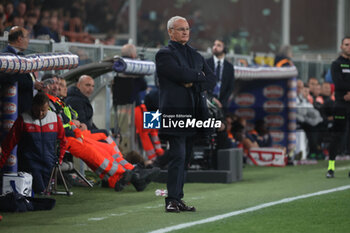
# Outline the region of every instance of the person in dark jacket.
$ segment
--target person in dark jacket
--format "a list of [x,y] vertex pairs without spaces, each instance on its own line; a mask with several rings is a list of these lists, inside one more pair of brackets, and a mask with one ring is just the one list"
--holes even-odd
[[234,87],[234,67],[230,62],[225,59],[225,55],[226,51],[224,42],[220,40],[215,40],[212,49],[213,57],[206,60],[209,66],[215,73],[217,77],[218,81],[216,85],[212,91],[213,96],[219,100],[224,110],[227,110],[228,106],[228,102],[229,98],[233,91]]
[[278,54],[276,56],[274,62],[274,66],[277,67],[287,67],[294,66],[294,65],[291,59],[292,57],[292,47],[289,45],[283,45],[285,46],[281,46],[281,47]]
[[[62,123],[59,117],[54,113],[49,111],[49,98],[43,93],[40,92],[34,97],[31,111],[24,113],[18,117],[10,131],[2,143],[0,149],[0,153],[2,150],[2,154],[0,157],[0,168],[2,168],[15,145],[19,144],[19,157],[18,166],[20,171],[25,171],[31,173],[33,177],[33,189],[35,193],[39,194],[44,192],[49,182],[51,171],[58,160],[61,164],[66,148],[66,139]],[[58,155],[56,146],[59,141],[59,153]]]
[[92,94],[94,90],[94,80],[91,76],[87,75],[82,75],[79,79],[76,86],[73,86],[68,89],[68,93],[65,102],[73,108],[78,114],[78,120],[86,125],[89,130],[93,133],[98,132],[102,132],[108,135],[107,131],[103,129],[99,129],[93,122],[93,109],[91,104],[89,98]]
[[[28,111],[31,107],[33,96],[33,90],[34,88],[38,90],[42,89],[43,85],[42,82],[38,81],[32,73],[27,74],[16,74],[12,75],[6,74],[1,74],[0,78],[0,82],[1,86],[5,86],[9,84],[13,85],[18,81],[18,114]],[[1,51],[5,53],[10,53],[21,56],[25,54],[22,53],[28,48],[29,40],[29,34],[27,30],[22,27],[15,26],[10,29],[8,40],[8,46]]]
[[341,47],[341,53],[339,57],[332,63],[331,67],[331,71],[333,82],[335,86],[335,103],[333,111],[333,125],[332,132],[333,130],[332,140],[329,149],[329,161],[328,170],[326,176],[328,178],[333,178],[335,169],[335,159],[337,154],[341,152],[341,148],[342,140],[346,139],[346,144],[350,140],[347,137],[348,133],[347,127],[350,123],[350,59],[350,36],[346,36],[342,41]]
[[248,133],[247,133],[246,137],[252,142],[256,142],[257,143],[259,147],[271,147],[273,146],[273,142],[272,137],[270,133],[267,125],[265,121],[263,120],[257,120],[255,123],[255,128]]
[[[194,48],[190,47],[187,43],[189,39],[189,25],[186,19],[179,16],[174,16],[168,21],[167,28],[170,39],[168,46],[159,50],[156,55],[156,67],[159,80],[160,100],[160,110],[163,121],[168,121],[173,120],[179,122],[190,118],[203,119],[207,119],[208,115],[205,114],[208,112],[204,90],[216,83],[216,78],[204,59]],[[185,179],[185,170],[192,152],[193,144],[193,138],[198,130],[194,127],[164,127],[160,129],[160,133],[168,139],[170,147],[169,152],[168,177],[167,185],[168,195],[165,200],[165,212],[196,211],[195,207],[186,205],[182,199],[184,196],[183,188]],[[157,118],[156,114],[153,118]]]

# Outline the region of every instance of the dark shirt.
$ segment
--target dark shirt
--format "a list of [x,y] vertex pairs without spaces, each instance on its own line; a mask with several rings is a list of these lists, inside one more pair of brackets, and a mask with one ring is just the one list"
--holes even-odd
[[140,93],[141,92],[147,89],[147,83],[144,78],[145,77],[121,77],[117,75],[114,79],[113,88],[112,86],[113,94],[113,105],[122,105],[131,104],[135,102],[136,106],[141,104],[141,100]]
[[350,105],[350,102],[345,101],[343,96],[347,94],[346,93],[350,91],[350,60],[343,57],[344,56],[340,56],[332,63],[331,68],[332,79],[335,86],[335,97],[336,101],[345,104]]

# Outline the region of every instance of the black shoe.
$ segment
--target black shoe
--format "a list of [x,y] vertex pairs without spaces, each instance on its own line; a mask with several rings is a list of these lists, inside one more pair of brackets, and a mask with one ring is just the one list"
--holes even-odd
[[132,183],[137,181],[141,181],[145,183],[147,185],[158,177],[160,173],[160,168],[156,167],[146,169],[141,167],[142,166],[136,165],[134,169],[132,170],[134,174],[133,178]]
[[101,185],[101,187],[108,188],[109,186],[108,181],[104,180],[102,180]]
[[134,173],[139,174],[139,176],[141,179],[145,179],[146,182],[149,183],[158,177],[160,173],[160,168],[156,167],[148,168],[144,168],[137,164],[133,170]]
[[131,182],[135,188],[137,192],[143,191],[147,186],[148,185],[145,179],[140,177],[140,174],[138,173],[133,173],[132,177]]
[[332,170],[328,170],[326,176],[326,178],[334,178],[334,171]]
[[127,184],[131,181],[133,173],[129,170],[126,170],[123,174],[122,178],[118,181],[116,183],[114,188],[116,192],[122,191]]
[[350,171],[348,174],[348,175],[350,179]]
[[152,181],[153,181],[159,176],[160,172],[160,168],[158,167],[152,167],[154,168],[146,169],[144,170],[145,174],[144,176],[145,176],[146,183],[148,184]]
[[158,176],[160,173],[160,169],[156,167],[154,167],[150,169],[144,169],[139,166],[135,166],[135,168],[131,171],[133,171],[133,175],[131,181],[137,191],[143,191],[151,181],[158,177]]
[[186,211],[195,212],[196,210],[197,209],[193,206],[187,206],[184,201],[183,202],[182,200],[178,202],[178,206],[180,211]]
[[178,203],[174,201],[170,201],[170,202],[166,204],[165,209],[166,212],[172,212],[179,213],[180,211]]

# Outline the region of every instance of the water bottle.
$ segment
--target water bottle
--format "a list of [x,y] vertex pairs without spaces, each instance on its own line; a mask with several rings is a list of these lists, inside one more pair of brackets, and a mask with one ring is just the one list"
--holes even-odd
[[155,195],[158,196],[167,196],[167,190],[165,189],[158,189],[156,190],[155,191]]

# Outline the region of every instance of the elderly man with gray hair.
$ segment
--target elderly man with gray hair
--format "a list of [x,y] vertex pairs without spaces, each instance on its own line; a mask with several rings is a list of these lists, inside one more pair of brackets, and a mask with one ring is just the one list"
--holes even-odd
[[[190,119],[200,120],[208,119],[208,112],[205,95],[205,91],[213,88],[217,80],[214,74],[207,64],[205,60],[195,49],[188,45],[190,33],[189,25],[186,19],[179,16],[175,16],[168,21],[167,28],[170,40],[167,46],[159,50],[156,56],[156,67],[159,80],[160,100],[160,109],[163,119],[167,116],[185,116],[183,117],[170,119],[178,121]],[[185,175],[192,152],[194,139],[199,133],[205,133],[196,127],[169,127],[171,128],[162,127],[159,132],[164,138],[168,140],[170,146],[169,151],[168,176],[167,184],[168,194],[165,200],[165,212],[197,211],[195,207],[186,205],[182,199],[185,195],[183,190],[185,179]]]

